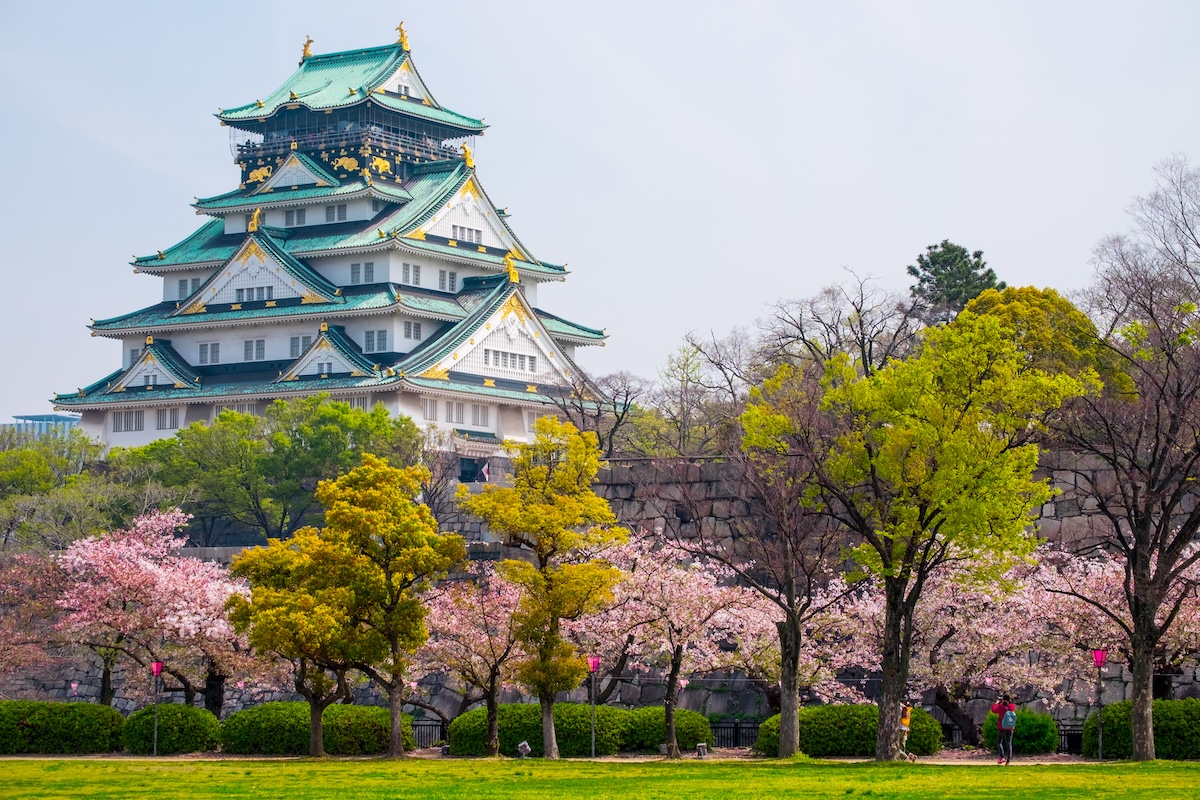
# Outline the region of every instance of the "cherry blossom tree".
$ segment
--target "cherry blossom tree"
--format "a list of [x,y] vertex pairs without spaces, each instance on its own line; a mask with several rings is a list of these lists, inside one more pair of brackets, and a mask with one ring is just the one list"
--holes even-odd
[[521,586],[505,579],[490,564],[476,566],[470,579],[448,585],[429,599],[426,623],[430,638],[417,656],[427,672],[442,671],[454,675],[464,685],[463,708],[481,700],[486,704],[488,727],[488,756],[499,755],[498,718],[499,695],[501,687],[515,681],[516,662],[527,656],[520,643],[516,617],[525,593]]
[[96,650],[122,654],[144,667],[152,661],[163,661],[163,671],[179,683],[168,690],[183,692],[186,704],[193,704],[199,687],[207,709],[220,716],[227,676],[250,667],[246,642],[235,634],[224,609],[230,596],[246,592],[244,585],[230,578],[224,566],[174,554],[186,541],[175,534],[187,524],[188,516],[177,511],[139,516],[130,528],[73,542],[56,560],[67,580],[58,604],[65,612],[58,626],[74,640]]
[[57,662],[52,650],[64,639],[54,626],[61,613],[55,603],[61,584],[61,573],[51,559],[33,554],[21,554],[5,560],[0,566],[0,682]]

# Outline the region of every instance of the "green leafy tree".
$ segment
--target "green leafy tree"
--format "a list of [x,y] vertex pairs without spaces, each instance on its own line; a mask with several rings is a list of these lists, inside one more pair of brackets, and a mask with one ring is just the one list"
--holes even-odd
[[230,617],[238,633],[247,633],[250,643],[258,652],[274,654],[292,663],[295,689],[310,706],[310,756],[324,756],[323,733],[323,712],[330,704],[351,699],[351,689],[346,676],[352,664],[384,660],[387,652],[379,638],[359,625],[354,617],[353,560],[344,548],[333,547],[315,528],[302,528],[289,540],[271,539],[268,546],[244,550],[231,564],[231,573],[249,580],[251,591],[249,599],[237,594],[229,600]]
[[188,510],[197,516],[226,519],[261,532],[269,538],[289,536],[303,525],[320,523],[321,507],[314,494],[318,482],[344,473],[360,464],[363,453],[372,453],[404,465],[418,462],[421,450],[420,432],[408,417],[390,417],[382,404],[367,412],[319,395],[273,402],[262,417],[224,410],[210,427],[199,423],[179,431],[173,439],[161,440],[130,453],[130,458],[157,463],[159,479],[170,485],[189,490]]
[[596,495],[591,486],[601,462],[595,433],[579,431],[572,425],[547,416],[535,422],[533,443],[516,447],[512,455],[513,486],[486,485],[480,494],[472,496],[460,489],[460,508],[481,518],[510,545],[527,549],[532,560],[506,560],[499,565],[500,574],[526,591],[517,611],[518,637],[528,655],[517,668],[518,680],[538,697],[542,713],[544,754],[549,758],[559,758],[553,713],[556,693],[576,688],[587,673],[587,666],[573,645],[563,637],[562,623],[599,610],[612,601],[612,590],[621,572],[597,553],[628,538],[606,501]]
[[921,316],[927,325],[948,322],[974,298],[987,289],[1003,290],[1007,284],[997,281],[995,272],[985,264],[982,251],[971,252],[961,246],[944,239],[940,244],[928,246],[926,252],[918,255],[916,265],[909,265],[905,271],[918,281],[910,287],[911,296],[919,303]]
[[402,711],[413,654],[428,638],[421,595],[439,578],[466,559],[466,549],[459,535],[441,535],[430,509],[416,500],[429,474],[425,467],[391,468],[385,460],[366,453],[361,466],[336,479],[320,483],[316,497],[326,508],[327,527],[320,534],[333,568],[317,581],[337,575],[353,592],[351,616],[365,633],[379,642],[369,650],[382,656],[351,663],[370,676],[389,694],[391,727],[388,756],[403,757]]
[[1029,366],[997,318],[961,314],[954,324],[929,330],[917,354],[864,376],[846,358],[830,361],[822,384],[821,417],[805,418],[765,405],[750,416],[746,444],[766,449],[772,446],[810,449],[815,467],[807,503],[820,509],[849,532],[859,572],[875,579],[883,586],[885,602],[879,730],[875,757],[890,760],[900,753],[899,713],[906,692],[914,631],[914,614],[929,576],[944,563],[965,564],[964,581],[997,582],[1013,560],[1030,554],[1037,541],[1027,533],[1031,511],[1052,495],[1046,481],[1033,478],[1039,451],[1031,439],[1049,414],[1088,388],[1088,381],[1063,374],[1051,375]]

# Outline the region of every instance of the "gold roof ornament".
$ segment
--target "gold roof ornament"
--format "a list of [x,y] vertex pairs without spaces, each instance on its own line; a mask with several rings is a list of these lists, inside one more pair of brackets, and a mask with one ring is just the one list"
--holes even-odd
[[157,252],[157,259],[162,260],[166,258],[165,252],[160,250],[158,251]]
[[464,142],[460,147],[461,152],[465,160],[466,167],[472,169],[474,168],[473,154],[471,148]]
[[410,50],[407,34],[405,30],[403,22],[401,22],[395,29],[398,33],[398,38],[397,43],[401,45],[402,49],[407,52]]
[[289,91],[289,98],[290,100],[294,100],[298,99],[298,95],[293,91]]
[[306,35],[306,41],[303,46],[302,55],[302,60],[306,60],[312,56],[311,45],[315,42],[311,37]]
[[155,344],[154,343],[154,339],[152,335],[148,335],[146,338],[145,343],[147,346]]
[[320,326],[320,331],[323,332],[328,332],[329,328],[327,322],[322,322]]
[[261,208],[256,208],[252,214],[248,226],[248,232],[256,232],[261,224],[262,210]]
[[504,259],[504,266],[507,271],[510,283],[519,284],[520,280],[518,272],[514,261],[511,255],[506,255]]

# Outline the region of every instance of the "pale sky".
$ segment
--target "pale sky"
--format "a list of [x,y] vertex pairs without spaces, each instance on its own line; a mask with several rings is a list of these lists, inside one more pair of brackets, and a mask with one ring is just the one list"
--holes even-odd
[[925,246],[946,238],[977,250],[1009,284],[1078,289],[1089,281],[1091,250],[1102,236],[1125,229],[1130,198],[1151,189],[1153,164],[1175,152],[1200,157],[1200,110],[1195,89],[1200,72],[1200,4],[1183,2],[741,2],[307,2],[0,2],[0,149],[2,153],[0,318],[12,347],[0,386],[0,422],[15,414],[49,412],[52,393],[86,385],[119,367],[120,343],[90,336],[86,324],[159,301],[160,280],[133,274],[129,259],[173,245],[201,224],[188,203],[235,188],[239,175],[214,111],[263,97],[293,72],[306,34],[318,53],[390,43],[402,19],[421,74],[442,105],[491,124],[476,151],[477,172],[494,202],[509,209],[516,232],[540,259],[569,265],[567,282],[541,288],[540,307],[610,333],[607,347],[580,349],[579,363],[596,374],[626,369],[650,378],[689,329],[719,333],[752,322],[771,301],[808,295],[841,277],[843,266],[905,288],[905,268]]

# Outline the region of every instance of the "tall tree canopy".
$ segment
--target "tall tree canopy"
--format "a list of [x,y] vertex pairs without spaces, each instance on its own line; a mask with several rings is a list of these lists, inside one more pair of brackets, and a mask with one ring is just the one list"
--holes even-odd
[[918,255],[916,265],[909,265],[906,269],[909,275],[918,281],[910,287],[911,296],[918,302],[921,316],[927,325],[949,322],[974,298],[987,289],[1005,289],[1006,283],[997,281],[995,273],[983,260],[983,251],[970,252],[965,248],[946,239],[939,244],[928,246],[926,252]]
[[516,447],[513,456],[513,485],[507,488],[488,483],[478,495],[468,495],[465,485],[460,496],[462,509],[485,520],[493,533],[504,537],[509,545],[527,549],[532,560],[506,560],[499,565],[499,574],[525,591],[518,612],[519,642],[529,655],[518,664],[518,680],[538,696],[542,711],[544,750],[547,758],[559,757],[552,710],[557,693],[576,688],[587,673],[587,664],[563,634],[562,623],[596,611],[612,600],[612,589],[621,572],[598,554],[604,548],[624,541],[628,533],[618,525],[610,506],[591,489],[600,464],[600,454],[595,433],[578,431],[573,425],[548,416],[535,422],[533,443]]

